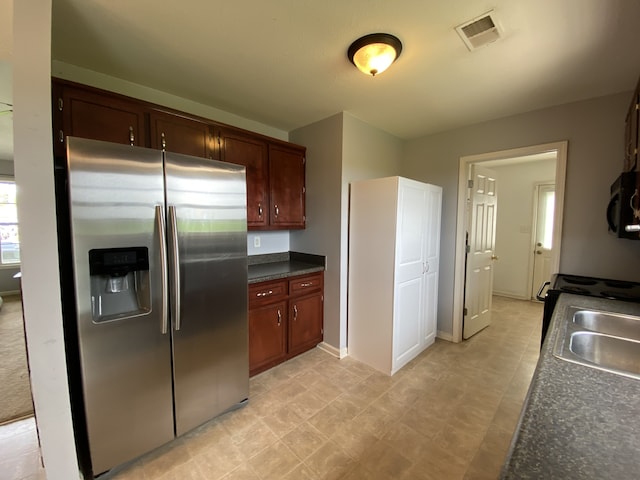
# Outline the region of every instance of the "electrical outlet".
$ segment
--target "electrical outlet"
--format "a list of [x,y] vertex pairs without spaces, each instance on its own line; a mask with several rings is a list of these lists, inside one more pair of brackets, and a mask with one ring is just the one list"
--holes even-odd
[[259,236],[255,236],[254,239],[254,248],[260,248],[261,244],[261,240]]

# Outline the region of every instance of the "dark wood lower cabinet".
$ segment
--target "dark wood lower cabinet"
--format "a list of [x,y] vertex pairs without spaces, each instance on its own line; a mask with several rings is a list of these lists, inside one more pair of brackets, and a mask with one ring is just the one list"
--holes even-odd
[[255,370],[272,365],[281,361],[285,358],[287,353],[286,332],[286,315],[287,309],[286,300],[275,304],[261,307],[249,311],[249,327],[250,361],[251,369]]
[[289,300],[289,334],[288,343],[289,353],[293,355],[300,353],[314,347],[322,341],[323,323],[323,308],[322,293],[320,292],[307,296]]
[[249,346],[250,376],[261,372],[314,347],[323,340],[323,271],[309,275],[297,276],[287,279],[257,283],[249,286]]

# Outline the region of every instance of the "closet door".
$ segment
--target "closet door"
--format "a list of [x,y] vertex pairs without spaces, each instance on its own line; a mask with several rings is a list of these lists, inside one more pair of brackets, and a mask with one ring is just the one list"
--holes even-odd
[[427,191],[424,184],[404,179],[399,179],[398,192],[396,236],[396,251],[394,293],[394,310],[393,369],[396,370],[415,357],[422,347],[426,287],[425,282],[427,214]]
[[426,263],[425,268],[425,280],[424,317],[422,337],[423,346],[427,346],[431,344],[435,341],[437,326],[438,284],[440,252],[441,210],[442,200],[442,188],[434,185],[427,185],[426,206],[425,259]]

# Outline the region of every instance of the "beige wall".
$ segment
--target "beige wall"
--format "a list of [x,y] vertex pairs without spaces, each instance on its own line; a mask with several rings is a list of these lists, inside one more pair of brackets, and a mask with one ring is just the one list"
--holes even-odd
[[559,141],[568,140],[567,178],[565,191],[564,218],[560,271],[570,273],[640,281],[640,242],[619,240],[608,235],[604,211],[608,201],[610,186],[622,169],[624,118],[632,94],[624,93],[545,109],[429,136],[408,142],[400,171],[401,175],[442,186],[444,190],[438,323],[438,331],[452,333],[454,266],[457,206],[457,188],[459,161],[461,156],[478,154]]

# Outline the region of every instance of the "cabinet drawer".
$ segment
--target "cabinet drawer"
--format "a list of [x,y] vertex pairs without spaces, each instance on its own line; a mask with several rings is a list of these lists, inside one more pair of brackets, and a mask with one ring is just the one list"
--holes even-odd
[[289,295],[304,295],[304,294],[320,290],[323,285],[323,276],[321,272],[315,274],[294,278],[289,280]]
[[249,285],[249,308],[252,308],[271,303],[279,300],[286,299],[287,295],[287,283],[283,279],[278,281],[264,282]]

